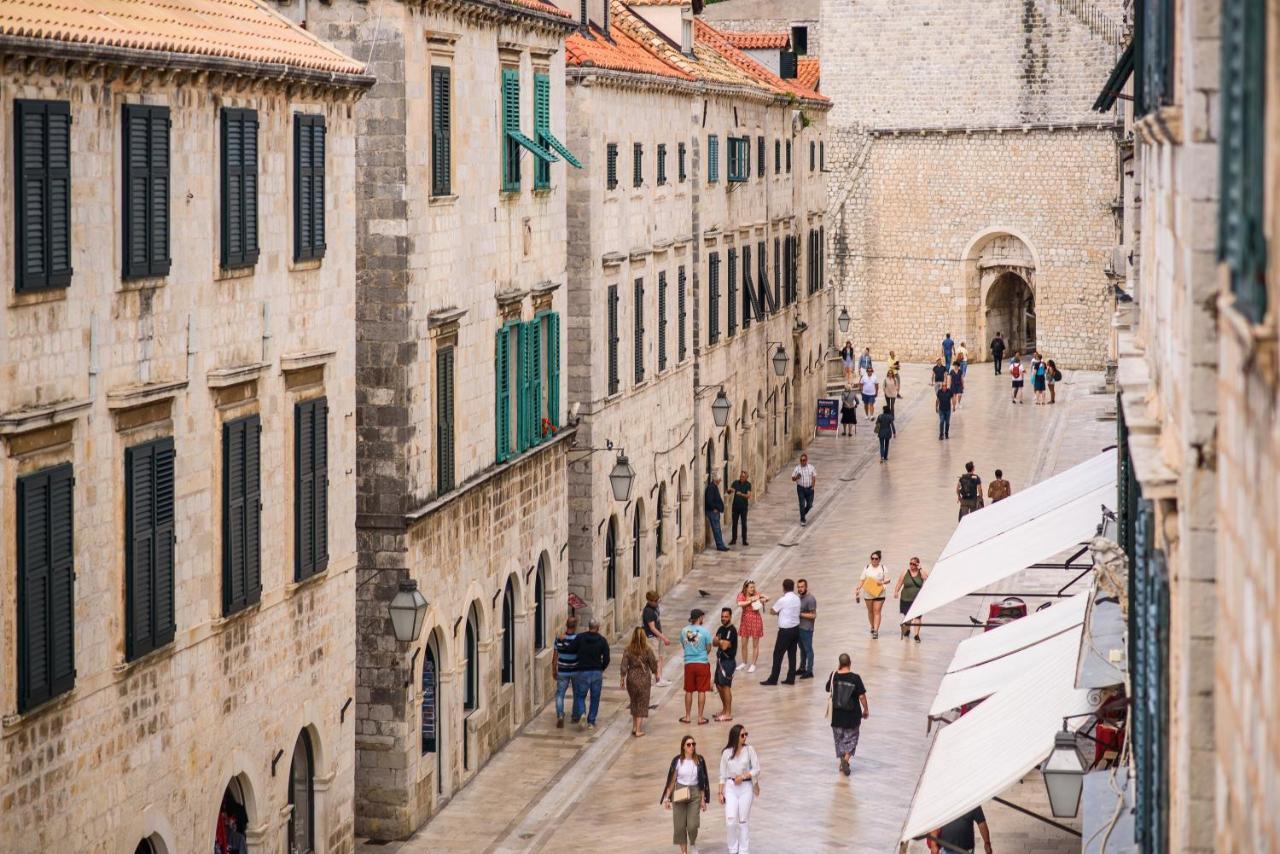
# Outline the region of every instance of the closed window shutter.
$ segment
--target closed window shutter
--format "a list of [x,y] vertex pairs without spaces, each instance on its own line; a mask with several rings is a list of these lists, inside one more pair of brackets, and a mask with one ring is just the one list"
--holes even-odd
[[738,287],[737,270],[737,249],[729,249],[726,285],[727,289],[727,336],[732,337],[736,332],[738,320],[737,313],[737,291]]
[[124,163],[123,235],[124,277],[165,276],[170,270],[170,215],[169,204],[170,182],[170,163],[169,146],[170,124],[168,107],[126,105],[123,115]]
[[818,233],[817,258],[817,266],[818,272],[815,290],[821,290],[825,285],[825,271],[826,255],[825,232],[825,226],[819,228]]
[[71,464],[65,464],[17,479],[18,631],[18,711],[24,712],[72,688],[75,680],[74,652],[73,477]]
[[775,164],[775,175],[780,174],[781,168],[781,140],[775,139],[775,150],[774,154]]
[[773,277],[774,299],[775,306],[785,305],[782,295],[781,256],[781,239],[775,236],[773,246]]
[[786,171],[789,175],[792,170],[792,144],[791,140],[785,140],[785,161]]
[[546,343],[547,361],[547,399],[548,411],[547,416],[553,426],[558,428],[561,424],[559,416],[560,412],[560,319],[558,313],[552,312],[546,315],[546,324],[545,333],[547,337]]
[[[535,114],[535,141],[546,148],[551,144],[547,141],[550,125],[550,77],[544,74],[534,74],[535,88],[534,106]],[[540,159],[535,159],[535,188],[548,188],[550,184],[550,162]]]
[[617,164],[618,152],[616,143],[609,143],[607,146],[607,188],[611,190],[616,188],[618,183],[617,174]]
[[661,186],[666,184],[666,144],[658,144],[657,149],[657,184]]
[[323,257],[325,249],[324,229],[325,141],[325,125],[323,116],[294,114],[294,260],[316,259]]
[[542,416],[542,377],[541,354],[541,322],[539,318],[525,323],[522,339],[527,339],[527,355],[528,363],[527,372],[528,378],[527,402],[528,409],[526,446],[533,446],[540,443],[542,436],[541,422]]
[[246,534],[245,593],[248,604],[259,602],[261,590],[261,507],[260,452],[261,426],[257,415],[245,419],[250,422],[245,431],[245,502]]
[[432,194],[438,196],[451,194],[451,70],[447,67],[432,67]]
[[70,115],[68,102],[16,100],[14,104],[15,126],[15,171],[18,184],[15,217],[15,291],[22,292],[69,286],[72,273],[70,254]]
[[258,181],[257,148],[258,123],[256,111],[241,109],[224,109],[222,113],[222,191],[222,266],[227,267],[252,266],[258,259],[257,187]]
[[618,331],[618,293],[616,284],[608,287],[608,394],[612,395],[618,392],[620,383],[619,384],[618,346],[619,342]]
[[765,138],[762,136],[757,136],[757,177],[764,177],[766,173],[766,157]]
[[456,348],[449,346],[438,350],[436,355],[437,463],[437,493],[444,493],[452,490],[456,485],[455,454],[455,368]]
[[686,160],[686,144],[682,142],[678,144],[678,179],[680,183],[685,182],[687,177]]
[[522,452],[530,446],[531,424],[531,372],[532,358],[530,350],[531,337],[527,323],[521,323],[518,328],[517,376],[518,380],[517,411],[517,448]]
[[637,384],[643,382],[645,377],[644,340],[644,290],[642,278],[637,278],[634,283],[634,380]]
[[678,270],[677,280],[678,286],[677,298],[678,302],[678,361],[682,362],[686,359],[687,349],[686,316],[686,276],[685,267],[681,266]]
[[643,143],[633,143],[633,187],[640,187],[643,182]]
[[719,155],[719,141],[717,135],[711,135],[708,140],[708,163],[707,174],[709,183],[715,183],[718,179],[719,165],[718,153]]
[[302,580],[319,572],[327,566],[327,399],[321,398],[295,404],[295,580]]
[[175,633],[174,584],[174,448],[172,438],[168,437],[126,449],[126,658],[132,660],[172,642]]
[[719,253],[711,253],[708,264],[709,293],[708,304],[708,343],[713,344],[719,341],[719,282],[720,262]]
[[495,345],[495,401],[496,411],[495,415],[496,429],[496,456],[498,463],[508,459],[510,451],[510,327],[505,326],[496,332]]
[[223,559],[224,575],[223,596],[224,614],[233,613],[259,601],[261,586],[260,541],[260,416],[254,415],[224,424],[223,439],[224,471],[223,520]]
[[666,332],[667,300],[666,296],[667,286],[665,271],[659,271],[658,276],[658,335],[657,339],[658,357],[658,371],[660,372],[666,369],[667,358],[666,353]]

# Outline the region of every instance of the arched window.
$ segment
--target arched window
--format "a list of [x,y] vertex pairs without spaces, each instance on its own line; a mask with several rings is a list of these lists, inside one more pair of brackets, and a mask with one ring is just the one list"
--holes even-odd
[[608,523],[605,542],[606,590],[606,598],[612,601],[616,596],[616,518],[611,518]]
[[666,484],[664,481],[659,488],[659,492],[655,517],[655,555],[660,558],[664,552],[664,516],[666,508]]
[[709,482],[715,467],[715,453],[714,440],[709,439],[706,448],[706,477]]
[[300,733],[295,745],[290,769],[289,784],[289,803],[292,808],[288,824],[288,842],[290,854],[311,854],[314,850],[314,775],[313,754],[309,736],[305,730]]
[[534,603],[534,642],[535,650],[541,651],[546,645],[545,609],[544,605],[545,589],[546,555],[540,556],[535,576]]
[[634,578],[640,578],[642,570],[642,557],[641,553],[642,539],[642,521],[643,503],[637,501],[633,514],[632,537],[632,569]]
[[723,470],[721,486],[722,494],[730,482],[730,465],[731,443],[730,428],[726,428],[724,436],[723,453]]
[[503,684],[513,683],[515,678],[515,630],[514,595],[512,581],[509,577],[505,586],[502,603],[502,626],[503,632],[501,680]]
[[422,754],[434,753],[437,749],[438,717],[438,658],[434,631],[427,644],[423,665],[421,687],[422,700],[421,747]]
[[683,539],[684,533],[683,520],[684,522],[683,510],[685,497],[688,492],[687,476],[686,469],[682,466],[679,473],[677,494],[676,513],[677,537]]
[[145,838],[140,841],[135,849],[134,854],[157,854],[156,849],[150,838]]
[[474,603],[469,612],[466,623],[464,645],[465,660],[464,711],[471,711],[478,707],[479,681],[478,640],[478,625]]

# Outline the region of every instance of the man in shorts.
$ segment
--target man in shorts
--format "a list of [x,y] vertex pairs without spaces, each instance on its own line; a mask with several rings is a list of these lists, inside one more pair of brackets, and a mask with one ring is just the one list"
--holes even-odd
[[736,655],[738,644],[738,632],[732,621],[733,612],[731,608],[725,607],[721,610],[720,625],[716,632],[714,644],[716,648],[716,668],[714,676],[714,682],[722,704],[722,711],[713,718],[718,722],[732,721],[732,682],[736,667]]
[[695,607],[690,614],[690,621],[681,631],[681,638],[684,660],[685,715],[679,722],[687,724],[691,723],[690,716],[694,695],[697,694],[698,714],[698,724],[705,724],[709,721],[704,717],[706,697],[707,692],[711,689],[711,677],[709,661],[709,652],[713,645],[712,634],[702,624],[705,612]]

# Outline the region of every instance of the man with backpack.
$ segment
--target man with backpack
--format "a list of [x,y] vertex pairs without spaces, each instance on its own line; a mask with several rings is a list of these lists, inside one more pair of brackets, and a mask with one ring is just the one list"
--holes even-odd
[[994,339],[990,342],[990,348],[993,359],[994,369],[995,375],[1000,375],[1002,371],[1003,356],[1006,350],[1006,345],[1001,332],[997,332]]
[[956,488],[957,499],[960,505],[958,518],[962,520],[965,515],[982,507],[981,478],[975,472],[975,464],[971,461],[965,464],[965,473],[960,476]]
[[851,773],[850,763],[855,753],[859,738],[861,721],[870,717],[865,686],[860,676],[851,670],[851,657],[846,653],[841,653],[838,659],[838,669],[829,676],[825,690],[830,694],[829,719],[833,734],[840,772],[847,776]]

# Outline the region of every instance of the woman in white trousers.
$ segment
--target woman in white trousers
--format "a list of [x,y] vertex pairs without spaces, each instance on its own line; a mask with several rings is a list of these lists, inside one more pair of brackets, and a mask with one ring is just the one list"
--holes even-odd
[[749,854],[749,842],[748,821],[752,804],[757,792],[760,767],[757,756],[753,748],[747,744],[748,733],[741,724],[736,724],[730,729],[728,743],[721,755],[719,782],[719,802],[725,806],[728,850],[732,854]]

